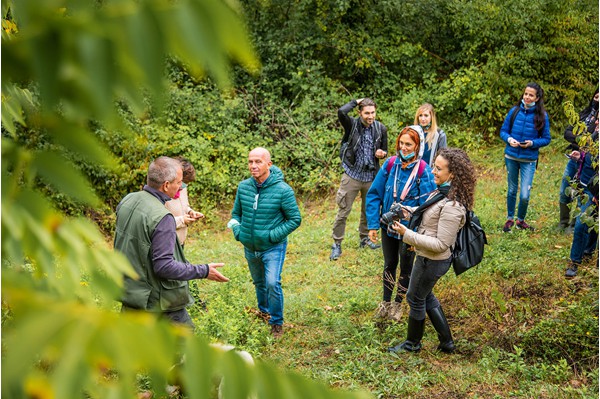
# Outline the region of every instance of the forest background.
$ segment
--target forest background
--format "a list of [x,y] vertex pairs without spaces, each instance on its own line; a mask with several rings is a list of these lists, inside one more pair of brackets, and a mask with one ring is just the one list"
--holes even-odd
[[[587,104],[598,84],[598,3],[589,0],[575,1],[390,1],[366,2],[337,0],[323,1],[181,1],[191,20],[171,13],[162,22],[158,8],[142,2],[137,19],[120,32],[128,39],[135,66],[147,71],[148,96],[134,96],[127,82],[101,57],[111,52],[101,29],[115,23],[115,5],[129,2],[96,1],[91,15],[101,15],[100,19],[73,18],[82,7],[68,1],[22,2],[22,21],[7,2],[3,2],[2,115],[2,174],[3,326],[8,328],[9,343],[25,331],[33,331],[42,324],[33,316],[66,299],[107,306],[96,290],[115,295],[119,288],[112,281],[129,267],[104,252],[88,253],[76,243],[98,243],[92,227],[79,218],[66,230],[67,216],[92,218],[108,238],[114,228],[114,209],[123,196],[142,187],[149,162],[159,155],[181,155],[190,159],[200,173],[189,191],[195,206],[206,214],[209,226],[219,226],[227,216],[238,182],[247,177],[246,158],[249,149],[259,145],[268,148],[302,203],[327,200],[339,182],[340,164],[337,156],[341,131],[335,111],[349,99],[370,96],[378,103],[378,118],[389,127],[391,144],[402,127],[413,122],[415,109],[423,102],[433,103],[451,144],[481,156],[498,145],[497,131],[508,109],[519,100],[525,83],[536,80],[545,90],[553,137],[558,144],[567,121],[563,106],[570,100],[578,111]],[[9,374],[3,373],[3,393],[62,385],[61,379],[79,363],[74,359],[59,373],[38,364],[32,373],[26,360],[40,357],[57,361],[44,340],[30,339],[41,344],[8,353]],[[597,355],[590,358],[586,340],[576,360],[564,366],[597,374]],[[28,29],[33,21],[48,25],[49,37]],[[87,24],[91,33],[77,41],[72,34]],[[15,287],[37,290],[38,296],[17,295]],[[597,315],[597,300],[581,307]],[[91,384],[94,367],[81,380]],[[70,301],[67,313],[82,311]],[[43,198],[51,200],[47,208],[35,203]],[[90,184],[72,183],[84,175]],[[558,362],[553,366],[559,375],[565,368]],[[547,335],[549,326],[542,325],[539,336]],[[66,19],[60,6],[70,6]],[[89,265],[104,264],[99,273]],[[45,107],[56,114],[37,113]],[[586,318],[580,330],[590,330]],[[54,60],[63,58],[70,69]],[[518,350],[513,363],[520,367]],[[81,119],[69,118],[83,110]],[[44,93],[60,93],[49,99]],[[35,44],[26,50],[27,40]]]
[[[62,193],[53,193],[60,208],[70,214],[88,211],[105,223],[112,221],[115,207],[126,192],[137,189],[144,184],[148,162],[160,155],[180,155],[189,159],[199,171],[196,183],[190,187],[190,195],[210,219],[218,204],[232,203],[238,182],[247,176],[245,161],[248,149],[259,145],[270,149],[276,162],[299,195],[314,197],[330,194],[338,185],[340,170],[338,153],[341,137],[337,108],[354,98],[371,97],[378,103],[378,118],[388,127],[391,145],[401,128],[412,123],[417,107],[425,101],[433,104],[452,145],[468,150],[497,144],[499,127],[511,106],[517,103],[527,82],[538,81],[544,89],[554,137],[559,138],[568,121],[563,110],[564,101],[573,101],[577,112],[586,106],[598,84],[598,8],[594,1],[452,1],[442,0],[395,2],[336,1],[240,1],[240,8],[262,67],[254,75],[238,65],[231,68],[232,84],[225,90],[212,79],[195,79],[185,69],[185,64],[172,58],[165,62],[170,85],[162,112],[149,108],[139,116],[123,104],[121,111],[133,136],[98,125],[94,132],[119,160],[120,168],[116,173],[78,159],[72,160],[91,181],[92,187],[104,204],[101,208],[90,210],[68,201]],[[20,140],[31,146],[45,146],[43,138],[28,131]],[[105,232],[112,232],[112,223],[107,223]]]

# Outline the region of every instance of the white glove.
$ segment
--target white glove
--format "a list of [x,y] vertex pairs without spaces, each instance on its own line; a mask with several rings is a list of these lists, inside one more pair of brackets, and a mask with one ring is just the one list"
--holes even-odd
[[238,220],[232,218],[227,224],[227,228],[230,229],[231,229],[235,226],[236,226],[240,224]]

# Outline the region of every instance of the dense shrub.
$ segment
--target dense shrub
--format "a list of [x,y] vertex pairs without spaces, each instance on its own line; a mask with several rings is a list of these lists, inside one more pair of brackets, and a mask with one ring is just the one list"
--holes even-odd
[[[431,102],[436,108],[440,125],[447,133],[451,144],[468,150],[496,143],[497,130],[510,107],[517,101],[527,81],[536,80],[545,88],[553,135],[557,136],[567,122],[563,115],[562,102],[572,100],[578,110],[586,104],[597,84],[598,62],[598,8],[591,0],[551,1],[497,0],[408,2],[382,1],[375,10],[370,3],[348,0],[298,0],[291,2],[242,0],[241,7],[263,66],[259,74],[253,75],[236,66],[231,88],[223,91],[208,79],[192,78],[177,60],[171,59],[165,64],[171,84],[163,112],[149,108],[143,116],[134,117],[125,104],[120,104],[125,125],[122,131],[106,131],[106,127],[91,125],[96,134],[121,161],[118,170],[108,171],[81,160],[73,160],[91,179],[93,186],[108,208],[91,213],[107,214],[127,192],[139,189],[143,185],[147,166],[158,155],[181,155],[189,158],[198,170],[198,181],[190,186],[192,202],[203,209],[225,208],[232,200],[238,182],[247,176],[246,154],[252,147],[265,146],[271,150],[274,162],[283,169],[286,178],[301,195],[321,195],[332,191],[339,181],[340,165],[337,152],[342,131],[335,114],[338,107],[353,98],[369,96],[378,102],[378,118],[389,127],[391,145],[402,127],[413,122],[415,109],[423,102]],[[57,198],[58,204],[75,212],[79,209]]]
[[548,362],[555,362],[565,358],[569,364],[573,364],[579,368],[586,368],[597,367],[598,359],[598,339],[599,335],[597,314],[598,314],[598,306],[597,299],[590,296],[597,296],[597,289],[592,292],[588,294],[589,298],[581,298],[560,304],[561,306],[557,308],[557,314],[550,318],[543,319],[533,328],[525,333],[521,345],[528,354],[535,358],[540,358]]

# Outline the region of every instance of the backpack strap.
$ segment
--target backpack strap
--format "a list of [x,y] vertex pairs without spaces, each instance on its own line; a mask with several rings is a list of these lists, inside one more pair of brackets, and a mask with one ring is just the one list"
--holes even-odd
[[[509,136],[512,132],[512,130],[516,117],[520,110],[518,106],[514,106],[513,109],[514,111],[512,112],[510,120],[510,123]],[[542,129],[538,130],[536,128],[536,130],[538,134],[538,138],[541,138],[542,136]]]
[[519,111],[519,107],[517,106],[512,107],[513,111],[511,115],[509,127],[509,136],[512,132],[512,129],[517,115]]
[[388,162],[386,166],[387,173],[389,174],[397,157],[396,155],[392,156],[388,159]]
[[418,169],[417,176],[418,180],[416,181],[419,181],[424,171],[427,164],[422,158],[420,161],[420,163]]

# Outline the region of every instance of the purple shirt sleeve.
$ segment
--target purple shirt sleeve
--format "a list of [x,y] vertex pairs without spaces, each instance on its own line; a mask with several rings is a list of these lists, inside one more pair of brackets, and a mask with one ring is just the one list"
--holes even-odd
[[189,280],[207,278],[209,270],[208,265],[195,265],[177,261],[174,257],[174,253],[176,242],[176,225],[174,217],[170,214],[163,217],[156,227],[151,240],[152,261],[155,274],[160,278],[164,279],[179,280],[185,281]]

